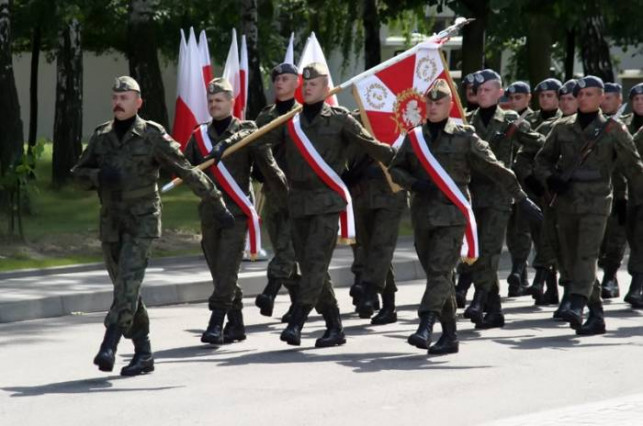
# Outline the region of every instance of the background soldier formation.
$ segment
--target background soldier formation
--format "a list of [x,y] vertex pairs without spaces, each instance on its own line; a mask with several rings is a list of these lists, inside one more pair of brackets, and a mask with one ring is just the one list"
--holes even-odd
[[[448,117],[454,97],[447,82],[438,79],[426,92],[427,120],[421,127],[419,143],[424,143],[472,205],[478,228],[481,256],[472,266],[459,261],[466,221],[464,216],[436,185],[418,159],[408,134],[399,151],[376,141],[347,109],[327,106],[328,69],[315,62],[302,70],[304,106],[300,116],[301,128],[323,160],[346,182],[354,201],[357,232],[355,282],[350,292],[360,318],[371,319],[375,325],[397,322],[392,261],[399,224],[409,198],[416,251],[428,279],[418,310],[419,327],[407,342],[432,354],[457,353],[456,310],[465,306],[467,289],[474,283],[474,298],[463,314],[481,329],[504,326],[497,266],[505,238],[512,257],[508,296],[531,294],[537,305],[558,303],[558,282],[565,290],[554,318],[565,321],[581,336],[606,332],[601,299],[620,296],[616,276],[627,242],[631,245],[628,272],[633,276],[625,300],[635,308],[643,308],[643,127],[643,83],[634,87],[629,94],[633,112],[628,116],[616,116],[622,101],[621,87],[590,76],[565,83],[549,78],[535,86],[541,110],[530,110],[531,86],[519,81],[507,86],[510,110],[502,110],[497,103],[504,92],[500,76],[489,68],[466,76],[462,81],[466,92],[468,125],[458,124]],[[251,176],[266,184],[266,206],[262,215],[275,253],[268,267],[268,285],[255,301],[263,316],[272,316],[275,298],[281,286],[287,287],[292,305],[282,319],[287,325],[280,339],[291,345],[300,345],[302,329],[313,307],[325,318],[326,330],[316,343],[317,348],[344,344],[346,340],[328,268],[337,239],[339,215],[347,203],[310,168],[284,125],[265,134],[253,145],[222,159],[223,151],[278,116],[300,106],[294,99],[299,70],[291,64],[280,64],[271,73],[277,102],[263,110],[254,124],[231,117],[233,102],[230,82],[217,77],[208,86],[210,153],[201,152],[194,135],[183,153],[161,126],[136,115],[142,104],[140,88],[131,77],[118,77],[113,88],[114,119],[98,127],[72,174],[87,189],[97,189],[101,203],[100,232],[106,266],[114,286],[114,300],[105,320],[105,338],[93,362],[103,371],[112,371],[120,336],[133,339],[136,354],[120,374],[135,375],[153,371],[154,363],[149,338],[149,321],[140,292],[152,240],[160,235],[159,167],[164,166],[183,179],[202,200],[199,209],[202,225],[202,246],[215,287],[209,301],[211,319],[200,340],[214,345],[246,339],[242,313],[242,293],[237,280],[247,226],[246,216],[210,173],[191,168],[209,158],[223,163],[247,197],[252,197]],[[529,287],[527,264],[533,241],[535,278]],[[441,338],[431,346],[434,324],[441,322]],[[602,282],[596,278],[597,264],[605,270]],[[584,307],[589,307],[589,317],[584,321]]]

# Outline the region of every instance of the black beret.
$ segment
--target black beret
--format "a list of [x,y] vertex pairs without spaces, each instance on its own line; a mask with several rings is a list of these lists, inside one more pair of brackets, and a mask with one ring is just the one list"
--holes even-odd
[[293,64],[287,63],[283,63],[274,67],[271,72],[271,79],[274,83],[275,78],[280,75],[285,74],[292,74],[298,76],[299,72],[297,67]]
[[643,94],[643,83],[639,83],[631,88],[629,95],[629,97],[631,100],[634,96]]
[[605,93],[622,93],[622,87],[621,85],[617,83],[608,82],[604,84],[604,87]]
[[564,83],[558,91],[559,96],[571,94],[571,95],[575,96],[575,91],[577,84],[577,80],[573,79],[570,79]]
[[576,89],[575,95],[576,97],[581,90],[587,88],[597,88],[604,89],[604,85],[603,81],[600,77],[589,75],[578,80],[578,83]]
[[487,82],[495,80],[501,83],[502,79],[498,73],[491,69],[485,69],[480,71],[479,71],[474,74],[474,89]]
[[505,90],[509,94],[513,94],[518,93],[529,94],[531,93],[531,89],[529,84],[525,82],[521,81],[517,81],[519,82],[515,82],[508,86],[509,87]]
[[537,92],[544,91],[555,91],[557,92],[562,86],[562,84],[560,80],[553,78],[547,78],[539,83],[535,88],[536,93]]

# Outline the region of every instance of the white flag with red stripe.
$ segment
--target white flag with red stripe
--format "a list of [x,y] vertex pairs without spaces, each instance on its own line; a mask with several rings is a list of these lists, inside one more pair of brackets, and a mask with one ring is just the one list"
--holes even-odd
[[243,120],[243,107],[242,94],[241,71],[239,55],[239,49],[237,39],[236,30],[232,29],[232,39],[225,65],[223,75],[223,77],[229,81],[233,88],[233,94],[235,101],[233,109],[233,116]]
[[[299,72],[302,73],[304,67],[313,62],[321,63],[328,66],[325,56],[321,47],[313,31],[308,38],[300,59],[298,66]],[[302,86],[302,76],[300,73],[299,78],[300,84],[295,94],[295,97],[299,103],[303,103]],[[336,94],[326,99],[326,103],[333,106],[337,106],[338,104]],[[334,87],[331,75],[329,73],[328,84],[330,90]]]
[[202,68],[203,77],[206,88],[207,88],[208,83],[212,80],[213,76],[211,61],[206,33],[203,29],[200,34],[198,45],[199,50],[201,54],[201,58]]
[[246,36],[242,35],[240,54],[240,93],[237,101],[240,105],[241,116],[240,119],[245,119],[246,111],[247,107],[248,93],[248,79],[249,73],[248,60],[248,56],[246,40]]

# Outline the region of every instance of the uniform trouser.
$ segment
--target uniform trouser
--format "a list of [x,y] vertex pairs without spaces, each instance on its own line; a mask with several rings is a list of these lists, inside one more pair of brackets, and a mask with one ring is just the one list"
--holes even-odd
[[532,235],[536,237],[536,234],[532,233],[530,222],[527,219],[520,211],[514,203],[508,223],[506,234],[506,244],[513,263],[518,264],[527,262],[532,248]]
[[274,255],[270,261],[267,268],[267,274],[269,279],[285,280],[283,284],[290,285],[296,284],[296,280],[287,280],[297,273],[297,265],[292,240],[290,219],[287,210],[279,209],[273,206],[273,202],[268,198],[265,205],[263,217],[263,223],[267,231],[274,253]]
[[150,246],[153,239],[135,237],[124,232],[118,242],[102,242],[103,255],[107,270],[114,287],[112,304],[104,322],[105,326],[116,325],[121,328],[125,337],[133,339],[149,335],[149,318],[144,304],[141,297],[141,286],[150,255]]
[[429,312],[437,313],[442,320],[455,318],[456,307],[455,294],[455,287],[452,272],[459,259],[465,230],[463,226],[448,226],[430,227],[414,226],[414,243],[418,257],[427,277],[425,291],[418,312],[420,316]]
[[634,206],[634,205],[629,208],[628,214],[627,229],[628,240],[630,248],[630,252],[628,266],[628,271],[631,275],[638,273],[643,275],[643,205]]
[[474,209],[474,214],[477,222],[479,242],[479,257],[477,261],[471,265],[462,264],[461,271],[470,271],[474,285],[476,290],[483,290],[492,293],[499,293],[498,266],[503,246],[506,229],[510,214],[510,210],[504,210],[488,207],[479,207]]
[[625,224],[619,224],[618,217],[614,214],[610,214],[607,219],[605,234],[600,249],[598,261],[598,266],[604,269],[612,268],[616,270],[620,267],[625,253],[627,241],[627,232]]
[[[351,249],[353,253],[353,261],[351,265],[351,271],[355,276],[360,278],[364,268],[364,251],[357,241],[355,244],[351,244]],[[357,229],[357,223],[356,226],[356,232],[359,233]],[[355,219],[357,220],[357,216]]]
[[393,292],[397,291],[394,281],[394,271],[392,260],[396,246],[402,214],[402,210],[381,208],[373,209],[357,207],[355,211],[355,216],[358,245],[363,252],[363,264],[361,277],[362,281],[374,284],[380,293],[386,290]]
[[242,291],[238,284],[238,274],[244,251],[247,228],[247,220],[245,216],[236,216],[234,226],[230,228],[221,228],[216,221],[204,221],[202,216],[202,239],[201,244],[206,261],[213,279],[214,290],[209,299],[209,310],[219,310],[242,309]]
[[319,312],[323,312],[330,307],[336,307],[337,303],[328,271],[334,249],[337,242],[339,223],[339,212],[292,218],[293,243],[297,260],[301,271],[301,277],[299,281],[299,291],[297,295],[297,303],[302,305],[315,306]]
[[600,301],[600,287],[596,279],[597,261],[602,238],[605,231],[607,216],[596,214],[574,214],[557,211],[558,232],[561,249],[562,259],[569,277],[570,285],[569,289],[571,294],[577,294],[585,297],[591,302]]

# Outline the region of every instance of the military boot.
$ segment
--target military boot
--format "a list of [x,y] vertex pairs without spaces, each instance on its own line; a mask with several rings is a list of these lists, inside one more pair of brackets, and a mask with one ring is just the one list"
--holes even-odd
[[561,305],[560,318],[569,323],[570,323],[570,327],[576,330],[581,327],[583,320],[583,310],[588,301],[584,296],[576,294],[570,294],[568,299],[565,303]]
[[536,273],[531,286],[525,289],[526,293],[530,294],[535,301],[535,305],[539,305],[539,303],[543,298],[545,283],[548,276],[549,270],[546,268],[540,267],[536,267]]
[[228,321],[225,326],[223,330],[223,335],[224,343],[232,343],[236,341],[242,341],[246,339],[245,328],[242,311],[241,309],[231,309],[227,314]]
[[407,342],[411,345],[421,349],[428,349],[431,341],[431,337],[433,329],[434,324],[438,319],[438,315],[434,312],[427,312],[420,315],[420,322],[417,331],[413,334],[408,337]]
[[455,353],[459,352],[459,343],[456,331],[456,318],[452,318],[447,320],[441,320],[442,334],[436,344],[430,346],[427,353],[434,355],[439,355]]
[[281,287],[281,281],[277,279],[273,278],[269,278],[268,282],[262,293],[256,297],[255,301],[255,305],[260,308],[261,315],[270,317],[272,316],[274,305],[274,301]]
[[361,282],[361,273],[356,273],[354,278],[354,282],[350,288],[349,293],[352,299],[352,304],[357,307],[364,290],[364,288]]
[[468,308],[464,312],[464,317],[470,319],[474,323],[478,323],[482,321],[486,303],[488,296],[488,292],[484,290],[480,290],[476,289],[474,295],[473,299],[471,303]]
[[[555,268],[548,271],[548,275],[546,281],[546,285],[547,287],[543,297],[543,305],[559,304],[558,286],[556,272]],[[535,304],[538,305],[538,302]]]
[[601,283],[601,297],[604,299],[618,298],[620,295],[617,276],[618,267],[611,266],[604,268],[604,272],[603,279]]
[[312,308],[310,305],[306,305],[294,304],[291,320],[286,328],[282,332],[280,336],[280,340],[286,342],[290,345],[299,346],[301,343],[301,331]]
[[154,362],[149,337],[147,335],[143,337],[134,339],[133,340],[135,351],[133,358],[128,365],[122,368],[121,372],[121,376],[136,376],[154,371]]
[[563,318],[561,317],[561,313],[564,306],[566,306],[569,301],[569,295],[568,286],[564,286],[566,287],[563,287],[563,296],[558,307],[554,312],[553,315],[553,319],[559,321],[563,321]]
[[346,343],[345,335],[343,329],[339,310],[337,306],[331,306],[325,310],[322,314],[326,323],[326,329],[322,337],[316,340],[315,347],[322,348],[342,345]]
[[116,325],[109,325],[106,329],[103,341],[98,352],[93,361],[94,364],[98,366],[100,371],[111,372],[114,366],[117,347],[122,335],[121,329]]
[[204,333],[202,334],[201,338],[201,342],[220,345],[224,343],[223,328],[223,323],[226,315],[226,311],[221,309],[213,309],[211,315],[208,326]]
[[297,296],[298,286],[290,286],[292,287],[288,287],[288,291],[291,303],[287,312],[282,316],[281,321],[283,323],[289,323],[292,316],[292,314],[293,308],[296,302]]
[[397,316],[395,302],[395,291],[385,290],[382,296],[382,309],[371,320],[371,325],[381,325],[385,324],[394,323],[397,321]]
[[366,282],[362,283],[364,289],[363,293],[361,297],[357,306],[356,310],[360,318],[367,319],[365,318],[370,318],[373,314],[379,301],[378,291],[374,283]]
[[630,303],[634,307],[640,308],[643,303],[643,298],[642,294],[643,288],[643,274],[639,273],[633,273],[630,285],[628,292],[624,298],[625,302]]
[[592,335],[603,334],[606,332],[606,328],[604,318],[604,313],[602,303],[600,300],[594,303],[588,304],[589,313],[587,321],[578,329],[576,331],[576,335]]
[[457,307],[463,309],[466,304],[466,295],[472,283],[472,275],[469,273],[462,273],[458,275],[458,279],[457,284],[455,289],[456,291],[456,301]]
[[525,287],[525,283],[527,280],[527,262],[515,262],[512,267],[512,270],[510,274],[507,279],[509,286],[508,297],[517,297],[522,296],[526,294]]
[[499,293],[492,293],[488,295],[487,304],[487,312],[481,322],[477,322],[475,326],[476,329],[482,329],[499,328],[505,326],[505,319],[501,309],[501,302]]

